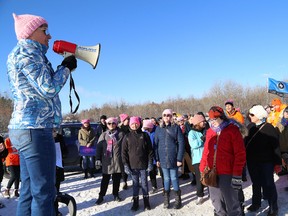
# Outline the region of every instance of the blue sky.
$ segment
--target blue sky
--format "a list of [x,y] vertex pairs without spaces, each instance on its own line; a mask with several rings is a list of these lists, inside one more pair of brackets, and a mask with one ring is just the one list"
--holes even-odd
[[[6,72],[6,66],[7,56],[17,42],[15,34],[12,13],[40,15],[48,21],[51,36],[50,47],[47,56],[55,69],[62,61],[63,57],[53,52],[52,48],[55,40],[63,40],[81,45],[91,46],[100,43],[102,47],[98,65],[95,71],[89,64],[79,60],[77,68],[73,75],[77,91],[81,99],[80,110],[96,107],[101,107],[104,103],[125,102],[132,105],[148,102],[154,102],[159,103],[166,99],[179,97],[186,98],[190,96],[200,98],[206,93],[217,83],[228,81],[233,81],[245,86],[266,86],[267,77],[271,77],[277,80],[287,80],[288,74],[288,1],[282,0],[273,1],[269,0],[185,0],[181,1],[163,0],[102,0],[85,0],[81,1],[53,0],[45,1],[27,0],[23,1],[9,0],[0,0],[0,81],[0,92],[10,92]],[[69,82],[60,93],[64,113],[69,113]]]

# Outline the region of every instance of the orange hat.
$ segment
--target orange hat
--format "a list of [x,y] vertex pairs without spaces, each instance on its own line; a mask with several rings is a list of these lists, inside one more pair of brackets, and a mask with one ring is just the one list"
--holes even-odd
[[278,98],[274,98],[271,103],[273,105],[271,106],[279,105],[279,107],[282,103],[280,99]]

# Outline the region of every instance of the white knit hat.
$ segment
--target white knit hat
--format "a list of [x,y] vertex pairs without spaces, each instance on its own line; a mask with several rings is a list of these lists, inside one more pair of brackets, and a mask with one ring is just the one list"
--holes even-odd
[[267,112],[262,105],[256,105],[252,107],[249,111],[249,113],[253,114],[260,120],[265,119],[263,118],[267,118],[268,114]]

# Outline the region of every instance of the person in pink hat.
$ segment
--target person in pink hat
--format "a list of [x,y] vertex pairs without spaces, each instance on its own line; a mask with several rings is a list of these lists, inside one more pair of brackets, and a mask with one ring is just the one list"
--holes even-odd
[[175,197],[174,209],[180,209],[182,206],[181,192],[179,184],[178,173],[178,168],[182,166],[183,156],[184,158],[185,146],[184,136],[180,128],[173,120],[173,113],[171,109],[165,109],[162,113],[163,122],[156,128],[155,135],[155,140],[154,147],[156,162],[157,167],[161,167],[163,172],[164,182],[164,206],[163,204],[164,209],[170,208],[170,187],[172,183],[174,189]]
[[[92,127],[90,125],[90,120],[88,119],[84,119],[80,122],[82,123],[82,127],[80,129],[78,133],[78,139],[80,146],[82,146],[89,149],[94,148],[96,149],[96,134]],[[80,154],[82,158],[83,167],[84,171],[84,179],[87,179],[88,177],[88,172],[90,175],[90,177],[94,177],[93,171],[95,162],[95,156],[84,154],[80,152]]]
[[[154,147],[154,141],[155,131],[157,126],[154,125],[152,121],[152,119],[144,119],[143,122],[142,130],[148,134],[149,134],[152,145],[153,149]],[[157,191],[157,176],[158,170],[157,168],[155,159],[153,159],[153,168],[149,173],[150,180],[152,185],[152,193],[156,193]],[[161,177],[162,179],[162,187],[163,185],[163,176],[162,172],[159,167]]]
[[[126,134],[130,132],[129,123],[129,115],[125,113],[123,113],[119,115],[120,121],[119,127],[121,131],[125,134]],[[128,180],[128,175],[123,171],[122,175],[123,183],[122,188],[123,190],[127,190],[128,189],[127,178]]]
[[193,155],[192,162],[192,164],[194,168],[196,179],[195,177],[196,182],[196,186],[197,190],[196,189],[197,198],[196,205],[201,205],[204,201],[204,187],[200,181],[200,176],[201,178],[199,167],[203,152],[204,148],[204,144],[205,138],[204,133],[206,126],[206,121],[203,115],[199,114],[195,114],[191,119],[190,121],[192,125],[192,127],[188,134],[188,140],[191,150],[191,155]]
[[131,208],[132,211],[137,211],[139,208],[139,195],[140,177],[141,179],[141,185],[143,196],[144,206],[144,210],[151,210],[149,199],[148,184],[147,176],[149,172],[153,169],[153,150],[151,141],[149,135],[141,130],[141,120],[138,116],[134,116],[130,118],[130,122],[129,124],[131,131],[127,134],[125,136],[122,143],[122,161],[124,166],[124,170],[126,174],[131,175],[133,183],[133,204]]
[[77,62],[74,56],[65,58],[55,72],[46,55],[49,45],[49,40],[52,38],[48,30],[48,23],[43,17],[29,14],[25,14],[19,15],[13,14],[16,36],[18,41],[16,46],[12,50],[8,56],[7,65],[7,73],[13,98],[14,108],[9,125],[9,136],[14,147],[19,151],[21,172],[21,184],[22,186],[17,208],[16,215],[55,215],[54,202],[56,193],[55,182],[52,180],[55,179],[56,155],[54,139],[52,134],[53,128],[58,128],[62,120],[59,93],[64,86],[69,76],[71,71],[77,67]]

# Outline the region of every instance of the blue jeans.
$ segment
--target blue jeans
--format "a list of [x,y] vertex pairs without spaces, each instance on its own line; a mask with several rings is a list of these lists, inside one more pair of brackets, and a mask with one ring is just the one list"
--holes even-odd
[[173,187],[174,191],[178,191],[179,190],[179,186],[178,171],[178,167],[176,168],[162,168],[164,180],[164,190],[166,191],[170,191],[170,182],[172,182]]
[[55,145],[54,139],[52,133],[52,129],[27,129],[25,130],[10,130],[9,135],[12,144],[19,152],[20,159],[21,191],[16,213],[17,216],[29,215],[34,216],[55,216],[54,202],[56,194],[55,181],[56,160]]
[[139,178],[141,178],[141,184],[143,196],[145,196],[149,195],[148,192],[148,183],[147,176],[148,172],[147,171],[143,169],[144,170],[136,169],[132,169],[132,173],[131,177],[133,182],[133,196],[138,196],[139,194]]

